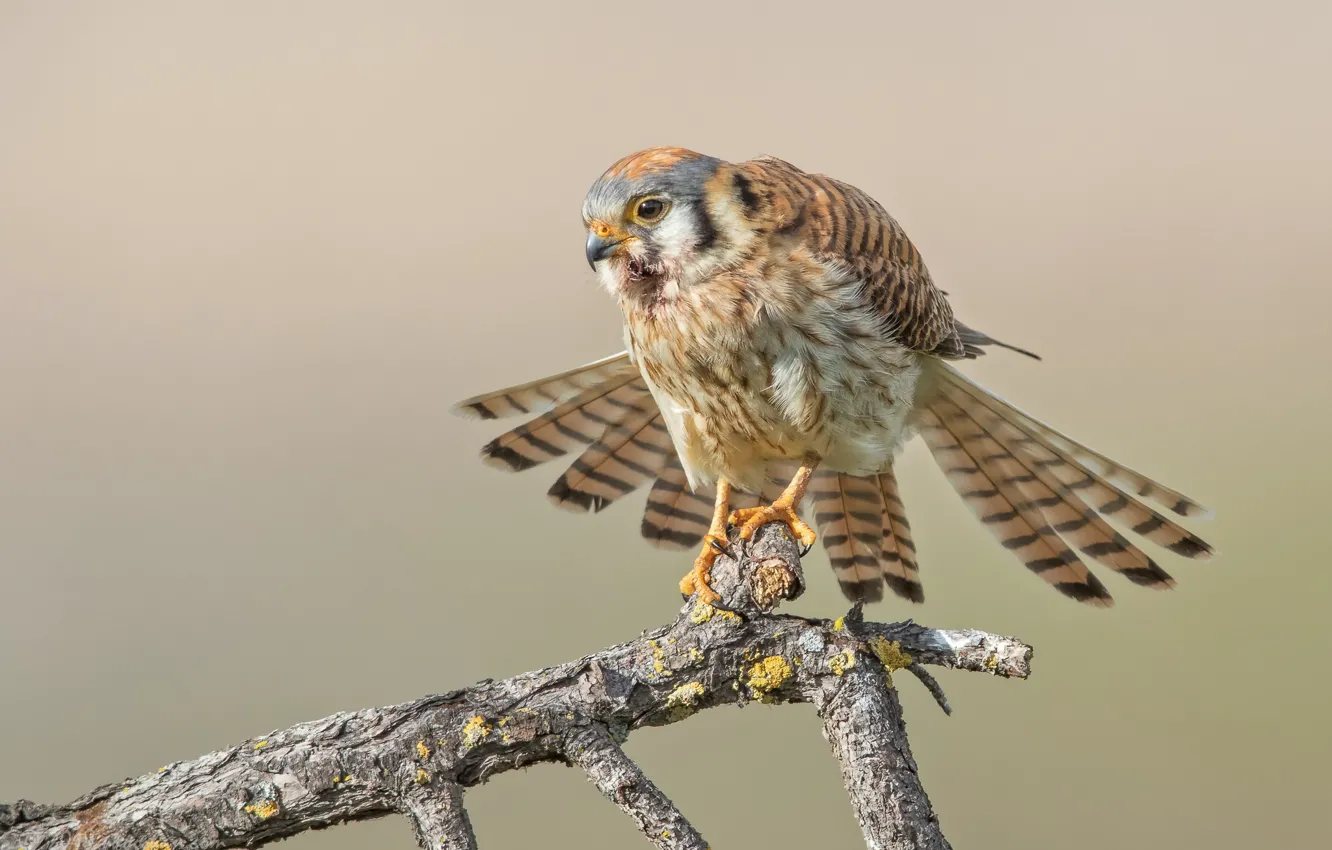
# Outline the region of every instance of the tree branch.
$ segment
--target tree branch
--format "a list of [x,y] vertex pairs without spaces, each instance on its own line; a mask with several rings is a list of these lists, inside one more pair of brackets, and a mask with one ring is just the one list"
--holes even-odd
[[402,810],[411,822],[420,847],[438,850],[476,850],[476,839],[463,803],[463,790],[454,782],[442,780],[436,783],[426,776],[418,774],[418,788],[403,791]]
[[[618,746],[633,729],[679,722],[704,708],[748,702],[813,702],[821,714],[869,848],[947,848],[915,770],[891,671],[933,665],[1019,678],[1027,677],[1032,649],[1016,640],[980,632],[931,629],[911,623],[862,623],[858,609],[833,622],[772,614],[773,607],[804,589],[797,548],[783,525],[762,529],[746,552],[718,558],[711,581],[730,610],[688,602],[673,623],[576,661],[395,706],[344,713],[277,731],[191,761],[172,763],[156,773],[101,787],[68,805],[0,804],[0,850],[123,848],[135,850],[195,850],[258,845],[336,823],[400,813],[410,818],[423,848],[475,848],[462,791],[509,770],[543,761],[579,765],[659,848],[703,848],[704,840]],[[930,691],[946,706],[936,682]]]
[[592,725],[570,737],[566,747],[566,754],[570,762],[583,768],[605,796],[633,818],[650,841],[663,850],[707,850],[707,843],[663,793],[651,782],[613,739],[607,730],[599,725]]

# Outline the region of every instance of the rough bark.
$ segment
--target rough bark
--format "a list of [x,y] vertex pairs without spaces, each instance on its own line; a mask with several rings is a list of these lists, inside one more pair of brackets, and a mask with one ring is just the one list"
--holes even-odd
[[863,623],[857,610],[833,622],[773,614],[776,603],[798,596],[804,585],[796,546],[782,525],[763,528],[748,551],[717,559],[712,582],[730,611],[688,601],[675,622],[572,662],[386,708],[343,713],[268,734],[190,761],[172,763],[156,773],[104,786],[67,805],[0,804],[0,850],[119,848],[175,850],[254,846],[340,822],[400,814],[411,820],[421,846],[451,850],[477,846],[463,804],[463,790],[505,771],[545,761],[578,765],[658,848],[705,848],[706,842],[667,798],[618,746],[634,728],[672,724],[713,706],[748,702],[811,702],[818,708],[869,848],[947,848],[917,774],[891,679],[894,669],[915,672],[947,710],[941,689],[919,665],[935,665],[1018,678],[1027,677],[1032,649],[1016,640],[980,632],[929,629],[912,623]]

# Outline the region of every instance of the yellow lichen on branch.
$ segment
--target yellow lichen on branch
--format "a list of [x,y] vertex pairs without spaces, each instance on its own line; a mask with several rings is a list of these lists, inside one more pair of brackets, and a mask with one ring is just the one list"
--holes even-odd
[[753,697],[760,702],[771,702],[773,692],[779,689],[794,674],[791,666],[783,656],[775,655],[766,657],[756,663],[749,669],[746,683]]
[[700,625],[712,619],[714,615],[728,621],[737,622],[743,622],[743,618],[734,612],[724,609],[717,608],[710,604],[702,601],[698,601],[692,611],[690,617],[691,624]]
[[667,696],[666,706],[669,717],[674,720],[683,719],[696,711],[699,701],[706,691],[700,682],[694,681],[679,686]]
[[470,749],[476,746],[491,734],[492,728],[483,716],[477,715],[468,720],[462,728],[462,741],[465,747]]
[[891,675],[893,671],[910,666],[913,662],[911,656],[902,649],[899,641],[889,641],[881,635],[875,635],[869,639],[869,646],[884,667],[890,686],[892,682]]
[[854,668],[856,663],[854,650],[847,649],[827,660],[829,667],[835,675],[840,676],[844,675],[846,671]]
[[274,800],[266,799],[255,803],[245,806],[245,811],[260,820],[264,820],[274,816],[280,811],[280,805]]

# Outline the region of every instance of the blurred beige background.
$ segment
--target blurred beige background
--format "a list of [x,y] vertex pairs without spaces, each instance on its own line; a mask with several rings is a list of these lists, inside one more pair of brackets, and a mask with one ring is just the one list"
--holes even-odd
[[[499,430],[448,415],[453,400],[618,351],[618,313],[585,268],[579,210],[584,191],[611,160],[642,146],[677,143],[734,160],[768,152],[865,187],[903,222],[966,322],[1044,354],[1043,364],[999,353],[967,369],[1032,412],[1215,507],[1219,519],[1202,527],[1223,551],[1211,565],[1164,558],[1180,589],[1155,595],[1108,576],[1120,605],[1107,613],[1065,602],[998,549],[915,445],[901,474],[929,601],[917,610],[886,602],[870,615],[1017,634],[1036,645],[1035,677],[1025,683],[943,674],[956,714],[946,719],[913,681],[902,684],[916,758],[956,848],[1326,847],[1331,692],[1323,668],[1331,574],[1326,562],[1332,224],[1332,6],[1326,3],[1135,3],[1099,11],[1066,4],[665,4],[501,7],[445,2],[3,2],[0,8],[0,799],[67,800],[90,788],[307,718],[410,698],[579,656],[672,617],[687,557],[649,550],[636,537],[642,494],[597,517],[570,517],[543,497],[561,465],[512,477],[481,467],[475,451]],[[859,847],[860,838],[812,709],[752,706],[634,735],[628,748],[717,847]],[[641,846],[632,825],[576,773],[545,765],[470,792],[469,805],[484,848]],[[394,818],[298,838],[293,848],[412,847],[407,825]],[[811,589],[795,610],[828,617],[845,610],[820,548],[810,558]],[[581,559],[579,545],[596,536],[601,554]],[[680,755],[704,747],[710,767]]]

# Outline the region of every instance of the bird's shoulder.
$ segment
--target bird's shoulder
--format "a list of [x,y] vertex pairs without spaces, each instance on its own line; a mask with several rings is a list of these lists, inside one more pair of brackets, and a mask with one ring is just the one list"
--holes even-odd
[[763,156],[732,166],[732,181],[743,212],[753,227],[774,244],[791,244],[805,248],[812,257],[843,274],[858,287],[865,306],[883,321],[884,328],[908,349],[949,358],[966,356],[946,294],[935,286],[920,254],[901,226],[878,201],[860,188],[825,175],[807,172],[788,162],[772,156]]

